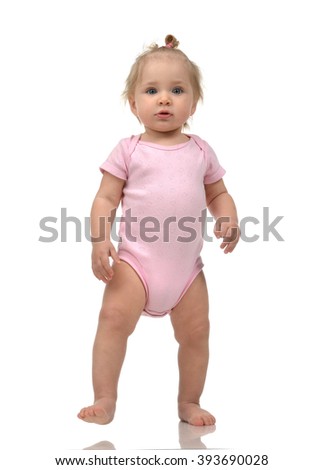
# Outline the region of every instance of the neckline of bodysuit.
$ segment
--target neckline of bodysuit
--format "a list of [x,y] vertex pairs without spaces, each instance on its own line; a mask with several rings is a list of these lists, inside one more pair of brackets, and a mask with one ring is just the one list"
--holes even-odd
[[150,147],[161,150],[168,151],[177,150],[186,146],[190,144],[191,140],[191,136],[186,134],[189,138],[188,141],[179,144],[167,146],[158,144],[153,142],[145,141],[140,140],[140,135],[139,137],[138,144]]

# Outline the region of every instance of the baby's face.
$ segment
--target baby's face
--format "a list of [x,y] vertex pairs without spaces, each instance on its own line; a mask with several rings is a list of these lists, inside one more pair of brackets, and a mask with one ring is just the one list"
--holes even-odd
[[184,60],[167,57],[152,56],[146,60],[142,67],[138,82],[136,86],[134,95],[129,101],[132,112],[137,116],[147,130],[158,132],[182,131],[183,125],[195,111],[196,107],[196,103],[187,64]]

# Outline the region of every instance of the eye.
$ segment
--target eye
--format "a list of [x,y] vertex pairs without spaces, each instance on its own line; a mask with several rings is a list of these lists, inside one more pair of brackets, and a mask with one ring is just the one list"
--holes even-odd
[[149,95],[153,95],[157,93],[157,90],[154,88],[148,88],[145,93]]
[[175,87],[172,89],[172,93],[175,94],[179,95],[183,93],[185,91],[180,87]]

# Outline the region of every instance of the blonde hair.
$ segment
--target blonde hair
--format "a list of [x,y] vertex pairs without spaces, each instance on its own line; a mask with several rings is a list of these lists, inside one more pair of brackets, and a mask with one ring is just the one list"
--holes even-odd
[[190,78],[193,89],[195,101],[203,100],[202,79],[199,67],[184,54],[181,50],[177,49],[179,42],[173,35],[167,35],[165,38],[165,45],[160,47],[155,42],[150,46],[141,54],[137,58],[132,66],[126,81],[124,90],[122,96],[126,102],[134,95],[135,89],[140,73],[142,66],[148,58],[154,55],[168,55],[169,57],[180,58],[186,62],[189,68]]

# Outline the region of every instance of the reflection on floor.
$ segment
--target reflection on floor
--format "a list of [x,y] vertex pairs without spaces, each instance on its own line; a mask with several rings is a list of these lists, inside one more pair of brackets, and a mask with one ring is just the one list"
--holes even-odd
[[[206,449],[207,447],[201,440],[202,437],[208,434],[214,433],[216,429],[216,425],[210,426],[193,426],[183,422],[179,422],[178,429],[179,441],[180,449]],[[84,448],[84,450],[116,450],[114,444],[109,441],[100,441],[88,447]]]

